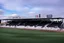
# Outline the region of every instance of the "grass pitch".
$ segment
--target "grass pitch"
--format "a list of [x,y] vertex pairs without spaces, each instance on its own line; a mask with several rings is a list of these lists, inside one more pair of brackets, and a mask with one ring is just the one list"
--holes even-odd
[[4,28],[0,28],[0,43],[64,43],[64,33],[56,32],[46,32],[35,30],[28,30],[18,29],[14,29]]

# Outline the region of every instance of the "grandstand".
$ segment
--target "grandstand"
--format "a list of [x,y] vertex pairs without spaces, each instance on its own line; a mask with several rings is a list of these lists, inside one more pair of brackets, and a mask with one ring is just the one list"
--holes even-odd
[[1,27],[9,27],[16,28],[20,28],[33,29],[39,29],[37,30],[41,29],[44,30],[42,29],[47,30],[56,30],[63,29],[63,20],[64,18],[24,18],[20,19],[3,19],[1,20],[6,20],[7,22],[3,25],[5,26],[1,25]]

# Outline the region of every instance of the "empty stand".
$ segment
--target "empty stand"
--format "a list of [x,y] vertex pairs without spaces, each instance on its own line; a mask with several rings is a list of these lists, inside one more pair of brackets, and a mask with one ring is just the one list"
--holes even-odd
[[63,22],[52,22],[46,27],[60,27],[62,23]]
[[55,27],[53,28],[58,27],[59,27],[59,29],[62,23],[62,21],[56,22],[58,21],[53,21],[53,22],[47,19],[46,20],[44,19],[20,19],[16,20],[17,19],[9,21],[8,20],[8,24],[5,25],[19,26],[35,26],[35,27],[39,26],[43,28],[43,26],[44,28],[46,24],[48,28],[49,27]]

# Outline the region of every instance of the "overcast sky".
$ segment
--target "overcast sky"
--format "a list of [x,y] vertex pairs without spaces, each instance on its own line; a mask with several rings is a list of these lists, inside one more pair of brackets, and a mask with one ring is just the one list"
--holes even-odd
[[13,13],[17,14],[21,16],[28,17],[35,17],[35,15],[41,14],[42,16],[43,17],[44,17],[48,14],[53,14],[54,17],[64,17],[64,0],[0,0],[0,8],[4,11],[4,15],[7,15],[5,16],[10,15]]

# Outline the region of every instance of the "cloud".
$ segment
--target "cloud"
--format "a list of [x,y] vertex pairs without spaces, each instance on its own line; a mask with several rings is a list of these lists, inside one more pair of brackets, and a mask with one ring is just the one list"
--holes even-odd
[[[53,14],[54,16],[63,16],[64,12],[63,14],[64,8],[64,2],[63,4],[64,1],[62,0],[0,0],[0,3],[4,5],[1,5],[5,8],[3,9],[12,10],[13,11],[14,10],[18,12],[20,12],[20,14],[22,14],[26,16],[32,15],[33,16],[37,14],[40,14],[41,12],[42,15]],[[61,14],[62,15],[60,15],[60,14]]]
[[27,7],[25,6],[29,7],[32,6],[30,7],[34,7],[39,6],[37,7],[42,6],[42,7],[47,6],[53,6],[59,4],[59,0],[0,0],[0,3],[4,4],[4,7],[7,9],[14,10],[18,9],[16,10],[21,9],[23,8],[24,9],[23,7]]
[[24,4],[30,6],[28,5],[35,6],[53,6],[58,5],[60,0],[23,0]]

